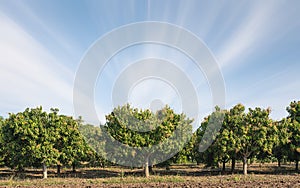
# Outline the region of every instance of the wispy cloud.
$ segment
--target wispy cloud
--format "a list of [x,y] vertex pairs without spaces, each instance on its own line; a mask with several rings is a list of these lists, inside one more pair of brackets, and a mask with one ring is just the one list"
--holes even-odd
[[12,20],[3,14],[0,14],[0,21],[1,25],[0,36],[1,43],[0,44],[0,81],[1,89],[0,96],[1,112],[3,116],[8,112],[22,110],[27,107],[41,105],[46,108],[55,107],[59,107],[64,112],[69,114],[72,113],[72,94],[73,74],[60,63],[38,42],[32,37],[21,27]]
[[[94,40],[115,28],[125,24],[144,21],[160,21],[175,24],[189,30],[202,39],[216,56],[224,75],[229,106],[241,102],[250,106],[270,105],[283,111],[286,105],[298,95],[299,78],[288,75],[299,73],[291,73],[291,69],[298,70],[299,29],[300,23],[299,19],[298,2],[274,1],[261,1],[221,2],[168,0],[163,2],[158,0],[122,2],[116,1],[99,1],[93,0],[73,3],[56,1],[46,2],[38,2],[24,1],[20,2],[8,1],[0,5],[0,36],[0,82],[1,86],[0,99],[0,116],[8,112],[15,112],[29,106],[42,105],[46,108],[54,106],[60,107],[66,113],[72,112],[72,88],[74,76],[81,57]],[[140,45],[132,50],[126,49],[124,53],[120,52],[107,65],[97,81],[95,91],[95,107],[100,120],[104,122],[104,115],[111,111],[112,106],[111,95],[114,84],[120,74],[129,66],[139,60],[149,58],[156,58],[165,59],[173,63],[191,80],[199,98],[200,114],[206,115],[212,108],[212,98],[208,84],[204,74],[180,52],[176,53],[158,45],[147,47]],[[137,88],[132,98],[136,100],[138,104],[160,97],[169,103],[178,102],[178,98],[171,93],[161,87],[155,93],[152,88],[158,85],[145,84]],[[287,65],[291,67],[286,76],[280,73]],[[83,88],[79,95],[84,99],[88,96]],[[162,37],[170,35],[167,31],[161,33]],[[110,51],[110,46],[106,45],[106,50]],[[156,71],[160,71],[162,66],[158,66]]]
[[[1,7],[0,11],[3,11],[3,13],[14,20],[16,24],[17,24],[29,33],[34,35],[36,40],[44,45],[51,53],[55,53],[55,56],[60,58],[67,62],[63,64],[70,64],[79,61],[82,51],[86,49],[81,49],[77,39],[71,38],[75,36],[65,33],[67,32],[58,26],[56,21],[52,21],[52,19],[48,19],[46,15],[42,15],[32,6],[24,1],[16,2],[12,1],[8,3],[12,5],[12,7],[8,8],[5,6]],[[19,13],[16,14],[9,9],[13,8]],[[70,20],[64,20],[66,22]],[[73,68],[71,65],[69,68]]]
[[233,31],[231,35],[228,39],[224,41],[222,46],[216,53],[217,58],[222,68],[228,67],[228,66],[232,67],[249,55],[254,51],[256,51],[261,47],[264,42],[264,37],[267,37],[267,34],[272,27],[272,24],[277,21],[272,20],[272,16],[279,7],[279,3],[265,3],[261,2],[250,8],[253,9],[249,13],[249,15],[244,17],[244,18],[237,27]]

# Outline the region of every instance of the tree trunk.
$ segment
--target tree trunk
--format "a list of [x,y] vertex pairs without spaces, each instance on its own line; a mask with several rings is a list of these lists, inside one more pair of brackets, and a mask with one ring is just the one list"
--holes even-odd
[[236,159],[235,157],[232,158],[231,169],[232,174],[233,173],[235,169]]
[[145,172],[145,177],[148,178],[149,176],[149,166],[148,159],[147,157],[145,164],[145,170],[144,168]]
[[43,163],[43,179],[47,179],[47,167],[45,163]]
[[76,166],[74,162],[72,165],[72,172],[75,173],[76,171]]
[[22,167],[18,166],[17,169],[18,172],[24,172],[26,170]]
[[166,170],[169,171],[170,169],[170,165],[168,163],[166,166]]
[[214,156],[213,155],[207,159],[207,167],[214,167],[215,163],[214,165]]
[[152,174],[153,174],[153,165],[150,165],[149,168],[149,173]]
[[222,172],[225,172],[226,168],[226,161],[223,161]]
[[299,160],[296,160],[295,163],[296,163],[295,170],[298,171],[299,169]]
[[61,165],[57,165],[57,175],[60,175],[61,173]]
[[281,161],[282,160],[278,159],[278,166],[280,169],[281,165]]
[[247,175],[247,157],[243,157],[243,174],[246,175]]

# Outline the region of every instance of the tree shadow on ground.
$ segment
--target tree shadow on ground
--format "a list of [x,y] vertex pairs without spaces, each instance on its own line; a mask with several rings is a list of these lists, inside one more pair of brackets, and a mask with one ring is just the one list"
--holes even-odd
[[[111,170],[99,169],[80,169],[75,172],[71,170],[65,170],[59,175],[57,174],[55,170],[49,170],[48,173],[48,178],[78,178],[87,179],[102,178],[119,177],[120,173],[116,171]],[[25,171],[19,172],[9,169],[1,169],[0,172],[0,179],[42,179],[42,170],[36,169],[26,169]]]
[[[55,169],[48,169],[48,178],[73,178],[90,179],[101,178],[124,177],[128,176],[139,177],[143,177],[144,173],[143,169],[138,168],[132,169],[121,167],[116,167],[107,169],[103,168],[85,168],[79,169],[75,172],[68,169],[62,170],[61,174],[58,176]],[[240,169],[237,169],[232,173],[230,169],[226,169],[224,173],[218,168],[213,169],[209,168],[198,167],[194,165],[192,166],[172,166],[170,170],[166,170],[165,168],[154,168],[152,175],[163,176],[213,176],[224,175],[241,174],[244,172]],[[6,168],[2,168],[0,171],[0,179],[42,179],[42,169],[27,169],[22,172],[17,172],[13,170]],[[296,173],[300,173],[290,168],[290,166],[286,167],[284,166],[280,168],[273,166],[266,167],[261,168],[257,166],[248,169],[248,174],[254,174],[283,175],[288,175]]]

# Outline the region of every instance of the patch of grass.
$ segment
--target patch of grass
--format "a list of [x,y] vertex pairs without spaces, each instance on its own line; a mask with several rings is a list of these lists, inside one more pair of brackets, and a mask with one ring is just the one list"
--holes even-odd
[[239,176],[234,176],[233,179],[236,183],[237,182],[241,180],[241,177]]
[[47,179],[34,179],[36,180],[30,179],[22,179],[16,180],[18,179],[10,180],[4,180],[0,181],[0,186],[16,187],[23,186],[36,186],[40,187],[45,186],[66,185],[73,185],[77,184],[76,179],[58,178],[49,178]]
[[120,177],[106,178],[92,179],[88,179],[84,180],[76,178],[59,178],[37,179],[13,179],[1,180],[0,182],[0,186],[16,187],[21,186],[39,186],[37,187],[50,186],[67,185],[70,186],[75,185],[79,185],[83,183],[91,185],[95,185],[104,183],[105,184],[120,184],[141,183],[180,183],[185,182],[185,181],[184,177],[176,176],[151,176],[148,178],[142,177],[128,176],[126,177]]

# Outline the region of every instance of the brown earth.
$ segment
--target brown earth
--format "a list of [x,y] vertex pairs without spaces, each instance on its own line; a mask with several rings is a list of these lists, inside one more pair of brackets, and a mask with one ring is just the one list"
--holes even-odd
[[154,168],[154,175],[147,179],[142,176],[142,169],[129,169],[116,167],[106,168],[87,168],[79,169],[76,173],[72,173],[70,169],[62,169],[62,173],[59,178],[55,173],[55,169],[49,169],[49,178],[45,180],[41,179],[41,169],[26,169],[26,172],[17,174],[11,170],[4,168],[0,169],[0,187],[125,187],[123,188],[132,187],[217,187],[300,187],[300,176],[299,172],[295,172],[292,165],[284,165],[280,168],[276,167],[276,164],[251,164],[249,170],[249,175],[245,176],[241,174],[241,167],[239,163],[234,174],[230,173],[228,168],[226,173],[222,173],[217,169],[206,169],[201,166],[190,165],[172,166],[170,171],[160,168]]

